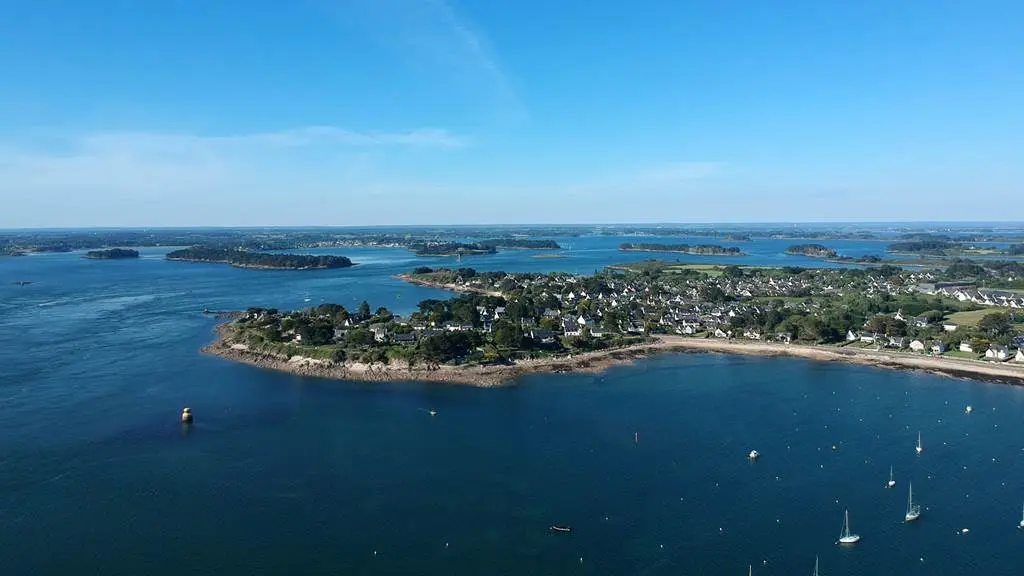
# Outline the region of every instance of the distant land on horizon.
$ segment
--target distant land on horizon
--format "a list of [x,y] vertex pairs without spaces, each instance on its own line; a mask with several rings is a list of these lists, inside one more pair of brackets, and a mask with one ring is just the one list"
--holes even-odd
[[505,223],[453,224],[375,224],[371,225],[349,224],[325,225],[318,224],[304,225],[178,225],[158,226],[136,225],[112,226],[73,226],[0,228],[0,233],[142,231],[158,230],[163,231],[248,230],[350,230],[354,231],[399,229],[418,230],[438,229],[443,230],[474,229],[593,228],[661,228],[665,227],[720,228],[731,231],[753,227],[770,227],[799,226],[828,229],[854,226],[866,229],[886,229],[934,227],[949,229],[999,228],[1024,229],[1024,220],[960,221],[899,220],[885,221],[832,221],[811,220],[807,221],[780,221],[666,222],[636,223],[621,222]]

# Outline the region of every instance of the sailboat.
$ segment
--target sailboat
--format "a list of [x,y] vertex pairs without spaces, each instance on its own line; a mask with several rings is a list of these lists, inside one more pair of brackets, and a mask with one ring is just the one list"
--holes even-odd
[[1024,509],[1022,509],[1022,518],[1019,524],[1019,528],[1022,529],[1024,529]]
[[916,453],[919,454],[923,452],[923,447],[921,439],[921,433],[919,432],[918,440],[917,445],[915,449]]
[[846,510],[844,516],[844,523],[842,531],[838,541],[839,544],[855,544],[860,541],[860,536],[856,534],[851,534],[849,524],[848,510]]
[[905,516],[905,522],[911,522],[919,518],[921,511],[921,506],[913,503],[912,496],[912,482],[909,486],[908,501],[908,509]]
[[890,477],[886,486],[886,487],[891,489],[895,487],[896,483],[893,477],[893,469],[894,468],[890,467]]
[[819,576],[819,570],[818,566],[819,562],[818,556],[816,555],[815,567],[812,576]]

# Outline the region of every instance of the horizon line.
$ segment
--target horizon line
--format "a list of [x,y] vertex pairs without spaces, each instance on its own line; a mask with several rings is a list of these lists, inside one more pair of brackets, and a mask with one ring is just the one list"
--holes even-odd
[[149,230],[193,230],[202,229],[225,230],[292,229],[358,229],[381,228],[496,228],[500,227],[519,228],[542,227],[627,227],[642,228],[675,227],[748,226],[818,225],[825,226],[860,225],[885,226],[906,225],[1024,225],[1024,220],[871,220],[829,221],[808,220],[802,221],[778,221],[669,222],[630,223],[626,222],[538,223],[413,224],[340,224],[278,225],[274,224],[256,225],[166,225],[148,226],[144,225],[46,226],[0,228],[0,232],[57,231]]

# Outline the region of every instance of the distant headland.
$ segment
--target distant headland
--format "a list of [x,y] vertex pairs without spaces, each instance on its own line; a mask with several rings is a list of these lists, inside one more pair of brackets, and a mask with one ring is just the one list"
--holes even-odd
[[619,248],[622,251],[645,252],[670,252],[694,255],[729,256],[741,256],[746,255],[742,250],[737,247],[728,247],[712,244],[701,244],[697,245],[681,244],[647,243],[622,243]]
[[169,252],[166,256],[166,260],[179,261],[229,264],[233,267],[268,270],[314,270],[343,268],[353,266],[351,260],[345,256],[322,255],[276,254],[217,248],[193,247]]

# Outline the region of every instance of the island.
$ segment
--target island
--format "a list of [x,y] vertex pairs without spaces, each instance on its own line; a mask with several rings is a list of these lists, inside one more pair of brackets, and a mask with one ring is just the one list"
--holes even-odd
[[409,249],[413,251],[416,256],[455,256],[472,255],[495,254],[497,251],[495,246],[485,246],[478,243],[442,242],[418,242],[409,245]]
[[139,254],[138,250],[118,248],[112,248],[110,249],[89,251],[82,257],[86,259],[106,260],[125,259],[135,259],[139,258]]
[[722,241],[729,242],[748,242],[753,240],[750,234],[740,233],[731,233],[733,234],[728,234],[722,237]]
[[229,264],[233,267],[268,270],[314,270],[344,268],[353,266],[351,260],[345,256],[323,255],[275,254],[232,249],[201,247],[192,247],[170,252],[166,255],[166,260],[193,262],[218,263]]
[[1024,361],[1012,361],[1016,348],[1024,348],[1024,327],[1016,311],[1024,307],[1024,293],[982,286],[1015,286],[1024,271],[1024,262],[957,262],[946,269],[919,273],[888,265],[866,268],[813,269],[796,267],[765,268],[645,261],[641,267],[623,266],[584,276],[565,273],[517,273],[422,267],[400,276],[404,280],[457,293],[449,300],[424,299],[407,317],[365,302],[352,311],[337,303],[289,312],[254,307],[232,322],[218,327],[218,339],[204,350],[222,357],[287,372],[332,378],[370,380],[426,380],[492,386],[535,372],[595,371],[652,354],[670,351],[721,351],[744,354],[799,356],[816,360],[860,363],[872,366],[911,369],[1004,382],[1024,383]]
[[742,250],[737,247],[728,247],[711,244],[701,244],[697,245],[679,244],[643,243],[624,243],[619,246],[619,251],[649,252],[671,252],[695,255],[728,256],[741,256],[746,255]]
[[789,246],[785,251],[786,254],[793,255],[798,255],[817,258],[837,258],[838,254],[835,250],[820,244],[799,244]]
[[476,243],[478,246],[511,249],[548,250],[556,250],[562,248],[556,241],[549,239],[509,238],[498,238],[496,239],[487,239]]

